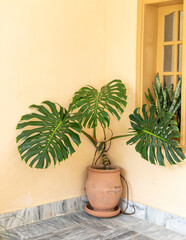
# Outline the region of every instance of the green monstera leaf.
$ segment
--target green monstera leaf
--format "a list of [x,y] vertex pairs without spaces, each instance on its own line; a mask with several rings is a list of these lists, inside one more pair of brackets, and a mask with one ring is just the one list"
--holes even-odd
[[[76,92],[71,105],[71,111],[77,109],[82,115],[82,126],[95,129],[99,123],[105,128],[110,125],[110,114],[117,118],[119,121],[121,113],[123,113],[127,103],[126,100],[127,99],[125,86],[121,80],[114,80],[102,87],[100,91],[91,86],[87,86],[82,88]],[[94,136],[95,138],[95,133]]]
[[131,123],[132,128],[131,133],[135,134],[126,144],[132,144],[137,143],[135,148],[137,152],[139,152],[143,158],[153,164],[158,164],[162,166],[165,166],[164,159],[164,154],[171,165],[175,164],[182,161],[185,157],[184,153],[183,153],[181,148],[178,147],[178,143],[174,139],[179,137],[179,130],[177,126],[177,122],[172,120],[173,114],[165,109],[161,109],[157,114],[157,110],[156,106],[151,106],[147,112],[145,103],[142,108],[142,116],[140,113],[140,108],[135,108],[134,113],[129,116]]
[[79,117],[78,114],[71,114],[64,108],[56,104],[49,101],[44,101],[42,105],[31,105],[30,108],[37,110],[37,114],[36,112],[22,116],[21,121],[17,124],[17,129],[25,129],[18,135],[16,140],[21,143],[18,147],[18,149],[22,159],[27,163],[29,160],[29,166],[37,168],[46,168],[51,164],[52,160],[55,166],[57,161],[60,162],[68,158],[68,156],[75,152],[72,142],[73,142],[77,145],[81,143],[79,135],[81,131],[81,127],[78,121]]

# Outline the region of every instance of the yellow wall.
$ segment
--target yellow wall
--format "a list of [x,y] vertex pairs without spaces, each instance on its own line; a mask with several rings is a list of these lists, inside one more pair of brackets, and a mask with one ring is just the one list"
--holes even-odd
[[95,0],[5,0],[0,0],[0,91],[1,113],[0,124],[1,128],[0,149],[1,156],[0,161],[0,213],[11,211],[32,206],[60,200],[77,196],[84,194],[84,181],[86,174],[86,167],[91,164],[93,149],[90,143],[88,149],[84,138],[82,139],[83,143],[72,157],[54,168],[52,166],[46,170],[31,169],[28,165],[21,161],[19,157],[15,140],[17,133],[15,129],[18,122],[21,116],[29,112],[28,106],[33,103],[38,104],[47,99],[53,101],[58,102],[63,106],[67,107],[75,91],[87,84],[92,84],[96,86],[101,86],[104,80],[104,30],[105,26],[104,17],[104,1]]
[[[126,132],[129,126],[128,116],[133,110],[135,106],[136,42],[137,0],[35,0],[0,0],[0,86],[1,115],[0,122],[1,130],[0,147],[1,153],[0,166],[0,213],[6,212],[77,196],[84,194],[84,183],[86,176],[86,168],[91,162],[94,149],[83,137],[83,143],[72,157],[54,168],[52,167],[46,170],[30,169],[19,157],[15,140],[17,133],[15,129],[17,123],[22,115],[29,112],[27,107],[33,103],[37,104],[46,99],[57,102],[67,107],[75,90],[86,84],[91,84],[97,87],[101,86],[105,81],[109,81],[115,78],[121,78],[126,85],[128,96],[128,105],[124,115],[119,125],[113,124],[115,133]],[[186,177],[186,161],[176,166],[158,167],[150,165],[136,153],[133,146],[126,146],[124,140],[116,140],[113,144],[109,155],[114,163],[121,166],[130,186],[130,199],[166,211],[186,217],[186,209],[184,205],[186,201],[185,187]]]
[[[142,159],[139,154],[135,152],[135,146],[126,146],[125,141],[121,140],[113,142],[110,154],[111,159],[114,163],[119,165],[124,169],[123,172],[129,183],[130,189],[130,199],[140,203],[185,217],[186,217],[186,209],[185,205],[186,201],[186,193],[185,189],[186,175],[186,161],[175,166],[170,166],[162,167],[154,166]],[[136,37],[137,15],[137,0],[126,1],[120,0],[107,0],[106,17],[107,28],[106,37],[107,41],[106,56],[106,78],[108,81],[116,77],[121,79],[126,83],[128,99],[128,104],[124,115],[120,122],[120,126],[114,127],[115,134],[127,131],[129,125],[128,116],[133,110],[135,106],[135,94],[136,70]]]

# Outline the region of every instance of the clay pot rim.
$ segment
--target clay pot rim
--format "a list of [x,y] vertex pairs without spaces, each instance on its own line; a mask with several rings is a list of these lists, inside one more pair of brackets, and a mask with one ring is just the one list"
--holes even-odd
[[115,165],[110,165],[111,169],[102,169],[103,167],[103,165],[91,165],[87,167],[87,170],[92,172],[101,173],[109,173],[120,172],[120,167]]

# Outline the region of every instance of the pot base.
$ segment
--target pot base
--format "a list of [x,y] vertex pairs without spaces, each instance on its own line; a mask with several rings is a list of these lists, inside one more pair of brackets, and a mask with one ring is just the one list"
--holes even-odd
[[88,203],[85,207],[86,212],[91,215],[97,217],[103,218],[107,218],[117,216],[120,212],[120,208],[121,207],[117,206],[112,210],[111,211],[97,210],[93,209],[91,205],[89,204]]

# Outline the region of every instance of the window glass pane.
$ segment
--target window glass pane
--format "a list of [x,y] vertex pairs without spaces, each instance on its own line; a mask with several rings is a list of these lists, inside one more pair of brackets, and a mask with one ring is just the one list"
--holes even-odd
[[182,45],[178,45],[178,60],[177,67],[177,71],[180,72],[182,71]]
[[168,46],[164,46],[164,72],[169,72],[173,71],[173,67],[174,55],[174,46],[172,45],[166,45]]
[[173,81],[174,83],[173,76],[164,76],[164,82],[166,83],[167,87],[171,86],[172,85],[173,87]]
[[169,41],[173,41],[174,39],[174,24],[175,12],[174,12],[166,16],[165,17],[165,25],[164,36],[164,40],[165,42]]
[[179,17],[178,22],[179,20],[178,33],[178,40],[182,40],[182,36],[183,24],[183,11],[179,11]]

